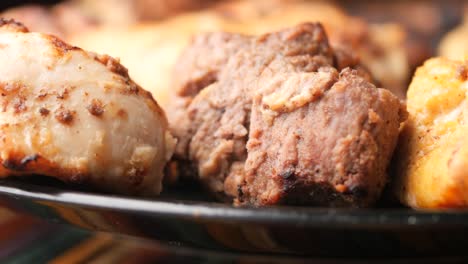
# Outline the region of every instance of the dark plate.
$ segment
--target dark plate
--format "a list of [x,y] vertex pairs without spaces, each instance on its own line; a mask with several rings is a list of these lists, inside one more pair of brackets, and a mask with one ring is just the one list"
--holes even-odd
[[402,208],[370,209],[338,209],[291,207],[253,208],[234,208],[228,205],[212,202],[195,190],[167,191],[165,195],[153,200],[104,194],[88,193],[83,191],[67,189],[54,183],[52,187],[15,180],[0,180],[0,196],[11,208],[34,214],[53,221],[67,223],[86,229],[112,232],[134,236],[149,238],[166,244],[191,248],[236,253],[245,253],[312,256],[317,257],[412,257],[468,257],[468,211],[422,212]]

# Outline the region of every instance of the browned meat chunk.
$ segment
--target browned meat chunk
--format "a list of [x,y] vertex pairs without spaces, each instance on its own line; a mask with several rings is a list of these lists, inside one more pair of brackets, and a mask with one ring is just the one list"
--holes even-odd
[[280,32],[254,37],[223,33],[214,33],[198,37],[182,56],[175,74],[176,97],[169,113],[173,130],[179,141],[176,157],[181,160],[190,160],[196,167],[198,178],[213,192],[232,199],[237,204],[265,205],[284,204],[297,204],[347,206],[369,206],[377,199],[386,181],[385,171],[396,143],[399,126],[405,115],[400,101],[389,91],[377,88],[368,81],[369,74],[359,65],[359,61],[341,51],[337,57],[329,44],[323,28],[318,24],[303,24]]

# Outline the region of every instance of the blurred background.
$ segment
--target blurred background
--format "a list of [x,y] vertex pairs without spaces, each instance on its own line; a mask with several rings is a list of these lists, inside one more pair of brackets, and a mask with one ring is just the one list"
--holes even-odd
[[326,29],[331,43],[336,46],[348,46],[360,56],[362,62],[372,73],[379,84],[403,98],[413,72],[427,58],[442,53],[456,56],[459,49],[465,49],[464,29],[444,45],[441,40],[450,38],[447,33],[462,24],[465,9],[464,2],[455,0],[447,1],[325,1],[279,0],[122,0],[69,0],[65,1],[2,1],[3,11],[1,16],[18,20],[25,24],[31,30],[53,34],[78,47],[119,58],[124,66],[128,68],[131,77],[144,88],[150,91],[161,106],[165,108],[171,89],[170,85],[173,67],[180,53],[188,44],[194,34],[207,31],[225,31],[249,34],[260,34],[291,26],[303,22],[321,22]]

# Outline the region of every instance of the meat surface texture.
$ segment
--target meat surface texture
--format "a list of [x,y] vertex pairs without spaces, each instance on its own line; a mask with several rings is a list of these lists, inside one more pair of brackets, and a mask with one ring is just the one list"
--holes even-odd
[[375,202],[387,180],[386,169],[395,146],[400,124],[406,116],[404,108],[397,97],[387,90],[376,88],[370,81],[369,74],[350,53],[336,51],[330,47],[324,30],[320,24],[306,23],[285,30],[256,37],[226,33],[211,33],[198,36],[181,56],[176,68],[174,80],[175,97],[168,113],[173,132],[179,140],[175,157],[184,163],[188,160],[194,165],[198,179],[213,192],[240,205],[245,204],[259,206],[281,204],[294,204],[332,206],[369,206]]
[[38,174],[57,178],[69,183],[87,183],[100,189],[122,193],[145,195],[157,194],[161,191],[162,171],[173,150],[174,140],[168,131],[168,125],[164,113],[149,93],[141,88],[130,79],[126,69],[116,60],[108,56],[97,55],[69,45],[50,35],[28,32],[27,28],[14,21],[0,20],[0,62],[1,66],[0,83],[0,137],[0,177],[16,176]]

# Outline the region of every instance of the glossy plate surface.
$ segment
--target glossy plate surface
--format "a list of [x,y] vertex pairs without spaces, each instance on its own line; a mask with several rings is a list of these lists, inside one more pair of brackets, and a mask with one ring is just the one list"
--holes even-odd
[[168,191],[159,198],[147,199],[92,193],[67,188],[59,184],[41,181],[41,184],[14,180],[0,180],[0,197],[10,207],[54,221],[67,223],[86,229],[119,233],[133,236],[149,238],[166,244],[208,250],[238,253],[251,253],[324,257],[394,257],[467,256],[466,246],[468,242],[468,211],[424,212],[401,208],[359,209],[339,209],[292,207],[254,208],[236,208],[220,203],[210,202],[210,198],[201,196],[199,192],[191,190]]

